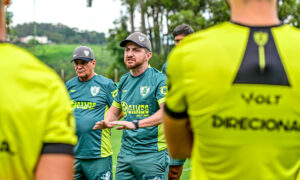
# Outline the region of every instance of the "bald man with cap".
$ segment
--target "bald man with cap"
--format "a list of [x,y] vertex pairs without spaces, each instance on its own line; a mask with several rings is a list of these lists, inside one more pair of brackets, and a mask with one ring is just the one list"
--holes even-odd
[[94,72],[94,69],[96,65],[96,61],[94,53],[90,47],[84,46],[80,46],[75,48],[73,52],[72,62],[74,63],[74,68],[77,75],[66,83],[67,89],[72,100],[72,104],[76,121],[76,133],[78,137],[78,143],[75,147],[75,173],[74,178],[75,180],[92,179],[99,179],[103,178],[106,180],[113,180],[112,169],[112,155],[111,134],[110,129],[98,130],[91,130],[96,122],[104,118],[107,109],[112,105],[114,93],[112,92],[116,91],[116,86],[112,80],[105,77]]
[[231,10],[231,21],[223,23],[188,36],[170,54],[167,74],[169,90],[166,99],[164,118],[164,127],[169,150],[172,157],[179,158],[191,157],[192,165],[191,180],[260,180],[264,179],[281,180],[289,180],[300,179],[299,171],[300,167],[300,103],[300,30],[288,25],[283,25],[277,17],[276,0],[227,0]]
[[[117,161],[116,179],[120,180],[149,179],[167,179],[169,158],[162,130],[162,107],[164,106],[166,90],[165,75],[148,64],[152,56],[151,44],[146,35],[139,32],[136,32],[129,35],[125,40],[120,43],[120,46],[125,48],[124,57],[124,62],[129,71],[127,74],[123,75],[120,81],[115,99],[104,120],[97,123],[93,129],[111,128],[115,126],[119,129],[123,129],[122,144],[121,149]],[[124,121],[116,121],[122,111],[124,115]]]

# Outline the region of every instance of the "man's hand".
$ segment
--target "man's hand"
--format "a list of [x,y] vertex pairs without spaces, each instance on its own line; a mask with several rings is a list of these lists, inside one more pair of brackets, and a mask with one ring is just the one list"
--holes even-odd
[[103,120],[101,121],[99,121],[94,125],[93,130],[100,129],[111,128],[115,126],[113,124]]
[[132,130],[136,129],[135,124],[134,126],[133,122],[125,121],[114,121],[110,123],[113,125],[118,125],[120,126],[116,127],[117,130],[128,129],[132,129]]

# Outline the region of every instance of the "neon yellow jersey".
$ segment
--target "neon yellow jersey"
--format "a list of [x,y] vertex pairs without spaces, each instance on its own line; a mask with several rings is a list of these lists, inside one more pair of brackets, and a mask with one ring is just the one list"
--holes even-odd
[[0,104],[0,180],[25,180],[34,179],[34,172],[41,153],[63,153],[72,154],[73,148],[77,140],[75,133],[75,123],[72,111],[71,104],[64,85],[55,72],[39,61],[33,56],[19,48],[10,44],[0,43]]
[[274,179],[279,180],[300,179],[300,47],[300,30],[286,25],[282,25],[270,27],[249,27],[227,22],[194,34],[185,38],[182,43],[170,54],[168,68],[168,81],[169,89],[166,100],[166,112],[173,117],[189,117],[194,135],[194,143],[192,153],[192,169],[191,180],[249,180]]

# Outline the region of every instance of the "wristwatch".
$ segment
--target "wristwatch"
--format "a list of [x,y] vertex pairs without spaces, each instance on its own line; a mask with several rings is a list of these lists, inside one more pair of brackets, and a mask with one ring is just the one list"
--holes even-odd
[[135,126],[135,129],[138,129],[139,127],[139,121],[138,120],[134,120],[132,121]]

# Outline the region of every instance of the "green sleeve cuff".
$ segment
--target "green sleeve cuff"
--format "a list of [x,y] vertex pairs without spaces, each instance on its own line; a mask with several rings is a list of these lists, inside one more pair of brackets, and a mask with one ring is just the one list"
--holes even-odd
[[119,109],[123,109],[121,107],[121,104],[115,101],[113,101],[112,106],[113,106]]
[[161,105],[163,103],[165,103],[165,97],[162,98],[158,100],[158,104]]

